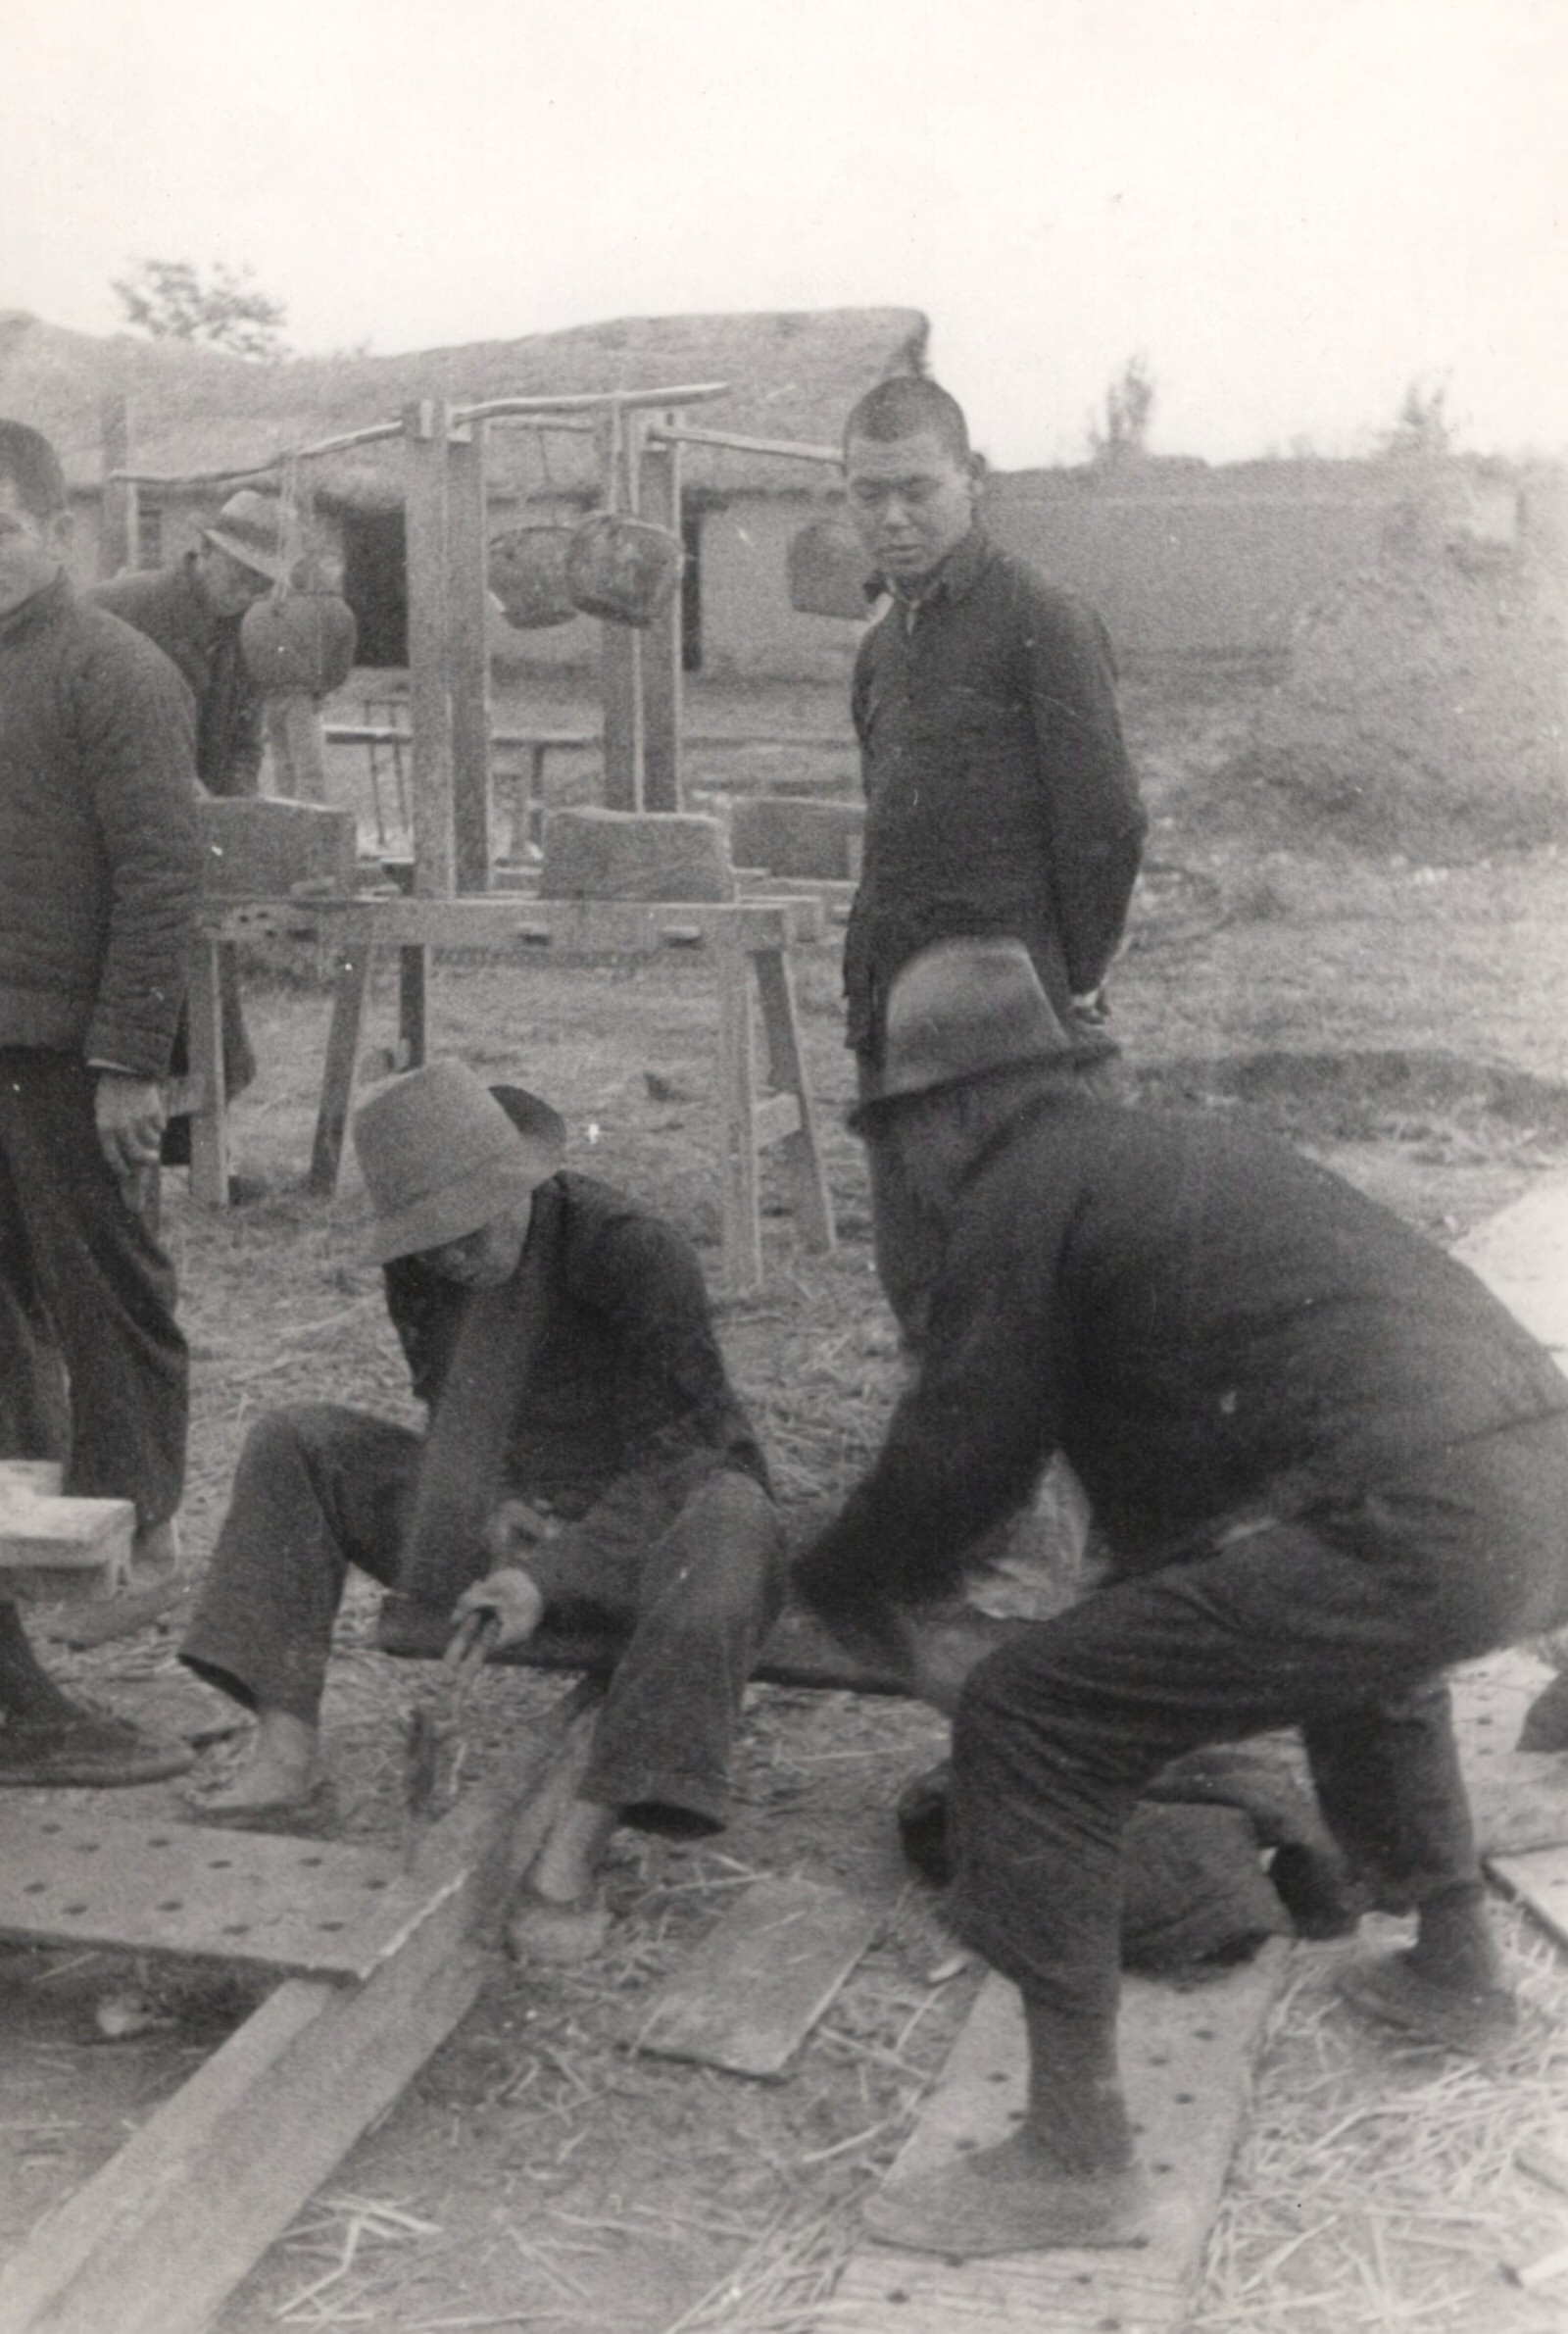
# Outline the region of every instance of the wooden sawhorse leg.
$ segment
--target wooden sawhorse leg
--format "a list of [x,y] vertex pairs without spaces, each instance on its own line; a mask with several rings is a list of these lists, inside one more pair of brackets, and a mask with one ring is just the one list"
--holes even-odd
[[308,1187],[313,1194],[328,1197],[336,1191],[349,1113],[366,998],[374,958],[374,947],[368,942],[343,951],[338,957],[334,974],[333,1001]]
[[[805,1245],[819,1253],[833,1249],[836,1239],[831,1201],[821,1162],[814,1108],[806,1073],[790,965],[783,949],[749,950],[730,942],[717,950],[720,977],[719,1079],[721,1145],[721,1244],[723,1287],[729,1295],[750,1294],[761,1286],[763,1275],[760,1215],[759,1153],[775,1143],[785,1144],[794,1212]],[[764,1025],[770,1092],[760,1097],[757,1088],[757,1055],[748,964],[755,969]]]

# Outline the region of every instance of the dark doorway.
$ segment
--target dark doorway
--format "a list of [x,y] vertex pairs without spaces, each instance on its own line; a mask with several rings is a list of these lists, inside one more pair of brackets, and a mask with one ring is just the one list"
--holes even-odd
[[408,660],[408,609],[405,515],[396,510],[384,512],[345,512],[342,519],[344,574],[343,593],[358,622],[357,664],[373,668],[404,667]]
[[684,672],[697,672],[703,669],[701,545],[701,516],[687,513],[682,519],[682,536],[685,559],[682,572],[680,609],[681,668]]

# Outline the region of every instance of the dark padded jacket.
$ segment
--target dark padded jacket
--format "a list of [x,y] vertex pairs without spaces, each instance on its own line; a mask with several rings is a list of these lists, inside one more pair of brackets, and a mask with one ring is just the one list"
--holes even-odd
[[154,641],[173,663],[193,694],[197,711],[197,770],[202,783],[214,796],[255,794],[263,756],[262,702],[242,656],[239,617],[215,617],[201,590],[193,553],[175,567],[164,571],[128,571],[93,588],[88,598]]
[[899,1405],[876,1465],[801,1564],[802,1591],[823,1611],[850,1613],[950,1590],[978,1537],[1021,1503],[1052,1452],[1061,1449],[1080,1477],[1120,1571],[1142,1570],[1198,1551],[1216,1526],[1355,1501],[1464,1440],[1568,1410],[1568,1378],[1475,1275],[1391,1213],[1282,1143],[1210,1118],[1154,1115],[1064,1092],[1027,1102],[980,1153],[955,1210],[932,1301],[922,1373]]
[[0,1045],[68,1051],[149,1076],[164,1075],[183,995],[185,965],[201,872],[192,710],[188,693],[167,659],[140,635],[105,613],[79,604],[64,577],[0,621]]

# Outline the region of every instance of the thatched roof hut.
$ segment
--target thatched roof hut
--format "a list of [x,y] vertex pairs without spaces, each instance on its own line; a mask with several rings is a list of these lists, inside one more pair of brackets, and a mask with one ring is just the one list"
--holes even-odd
[[[625,320],[540,335],[391,356],[352,355],[255,363],[181,343],[68,332],[23,313],[0,314],[0,411],[41,427],[57,443],[76,491],[92,491],[103,476],[102,414],[106,398],[126,398],[134,466],[147,472],[185,474],[259,465],[295,447],[393,420],[416,398],[475,403],[511,395],[550,395],[724,381],[731,393],[693,417],[704,424],[771,439],[835,443],[848,405],[866,387],[926,344],[928,322],[917,310],[887,308]],[[534,431],[507,427],[491,431],[491,490],[501,500],[588,492],[595,477],[590,440],[553,433],[543,454]],[[349,450],[312,464],[312,480],[321,502],[364,511],[394,508],[403,498],[402,453],[396,441]],[[799,486],[800,467],[765,457],[691,449],[688,475],[696,488]]]

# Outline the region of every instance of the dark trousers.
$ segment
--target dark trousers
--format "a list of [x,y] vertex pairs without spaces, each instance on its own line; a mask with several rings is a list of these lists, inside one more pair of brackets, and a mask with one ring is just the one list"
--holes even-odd
[[[583,1795],[652,1824],[688,1831],[713,1829],[725,1819],[729,1754],[748,1675],[782,1598],[782,1537],[771,1502],[757,1481],[700,1455],[620,1479],[551,1550],[565,1557],[571,1593],[550,1604],[583,1606],[620,1625],[626,1637],[599,1719]],[[443,1609],[488,1567],[477,1552],[456,1551],[444,1578],[412,1581],[400,1573],[400,1554],[423,1446],[413,1431],[338,1406],[313,1405],[277,1411],[253,1427],[240,1458],[230,1504],[180,1658],[234,1698],[316,1721],[324,1684],[332,1626],[350,1564]]]
[[174,1317],[175,1286],[172,1266],[102,1158],[94,1120],[92,1072],[77,1058],[45,1049],[0,1049],[0,1456],[64,1460],[69,1494],[133,1500],[142,1528],[161,1522],[177,1511],[182,1491],[188,1413],[188,1367],[185,1342]]
[[1560,1416],[1505,1430],[1432,1456],[1367,1499],[1268,1528],[1102,1589],[999,1649],[968,1677],[954,1731],[955,1919],[961,1935],[1030,1997],[1075,2015],[1111,2015],[1117,1997],[1122,1831],[1143,1789],[1167,1762],[1204,1745],[1299,1725],[1325,1818],[1351,1863],[1391,1909],[1407,1909],[1479,1873],[1442,1670],[1547,1627],[1568,1613],[1568,1421]]

